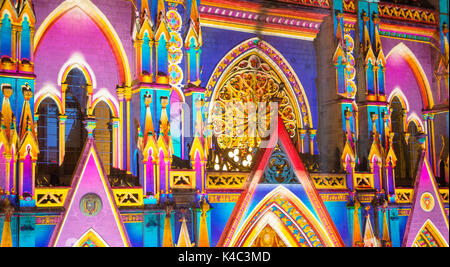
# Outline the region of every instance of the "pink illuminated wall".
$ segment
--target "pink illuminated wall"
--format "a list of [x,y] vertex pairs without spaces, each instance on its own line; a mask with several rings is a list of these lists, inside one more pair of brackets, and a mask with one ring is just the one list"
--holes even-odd
[[410,112],[414,112],[420,116],[423,106],[422,101],[422,97],[420,92],[420,88],[415,77],[413,72],[406,61],[401,54],[397,53],[391,54],[386,63],[386,73],[396,73],[399,75],[386,75],[386,95],[388,96],[397,88],[399,88],[407,98],[409,104]]
[[94,90],[94,95],[100,88],[106,88],[114,96],[116,96],[116,85],[120,83],[118,66],[110,45],[102,32],[84,11],[77,7],[69,11],[53,24],[42,39],[36,52],[35,67],[35,71],[37,76],[36,83],[36,91],[38,92],[46,86],[51,86],[59,90],[58,82],[58,76],[63,66],[69,62],[87,63],[93,72],[93,74],[96,78],[97,86]]
[[394,89],[399,88],[407,98],[411,112],[415,112],[420,117],[423,107],[422,96],[420,92],[420,88],[416,78],[412,70],[398,48],[399,44],[402,43],[408,48],[417,60],[428,80],[430,87],[433,88],[433,79],[428,78],[433,76],[432,64],[430,54],[430,48],[427,44],[394,39],[382,38],[384,54],[387,56],[386,67],[386,96],[390,96],[390,95]]

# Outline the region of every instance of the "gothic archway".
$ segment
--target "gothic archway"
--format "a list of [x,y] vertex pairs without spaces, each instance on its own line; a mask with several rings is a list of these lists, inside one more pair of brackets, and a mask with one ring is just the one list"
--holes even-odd
[[[267,43],[256,38],[254,38],[242,43],[228,53],[216,68],[207,86],[207,95],[210,99],[208,120],[212,128],[213,140],[220,155],[214,155],[211,162],[214,162],[208,168],[218,171],[250,170],[253,165],[253,160],[262,140],[267,136],[267,131],[270,126],[270,118],[274,113],[269,103],[278,103],[278,112],[291,138],[296,143],[300,143],[299,129],[313,129],[311,114],[308,101],[298,78],[283,56]],[[267,106],[259,106],[264,102]],[[252,122],[252,114],[256,115]]]
[[416,238],[413,244],[413,247],[448,247],[448,244],[446,244],[445,240],[442,235],[431,222],[430,220],[427,220],[424,224],[421,229],[418,233]]
[[[285,187],[279,186],[265,196],[256,206],[244,222],[232,239],[231,246],[253,246],[258,243],[258,238],[265,234],[264,230],[271,234],[273,239],[278,241],[278,245],[305,247],[319,247],[334,246],[326,231],[321,224],[301,200]],[[267,227],[273,228],[273,232],[267,231]]]
[[410,68],[413,73],[419,88],[422,104],[423,110],[432,109],[434,105],[434,101],[432,93],[430,84],[423,68],[419,61],[411,50],[402,42],[397,45],[387,54],[386,59],[386,68],[388,72],[392,59],[392,55],[398,55],[405,60],[407,64]]

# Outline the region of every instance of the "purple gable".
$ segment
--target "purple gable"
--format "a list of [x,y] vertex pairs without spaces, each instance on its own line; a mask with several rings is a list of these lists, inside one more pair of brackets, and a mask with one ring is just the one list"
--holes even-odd
[[100,162],[93,139],[89,139],[86,145],[72,183],[72,189],[66,201],[65,205],[66,211],[53,234],[52,240],[50,244],[54,246],[72,246],[91,228],[110,246],[116,247],[129,246],[129,241],[115,203],[111,189],[103,168]]
[[448,231],[449,233],[449,228],[448,219],[445,213],[441,197],[437,189],[436,181],[432,173],[428,161],[423,153],[420,162],[420,166],[416,180],[414,194],[412,211],[408,220],[407,225],[406,234],[403,241],[403,246],[409,247],[413,245],[418,234],[427,221],[431,222],[448,244],[449,240]]

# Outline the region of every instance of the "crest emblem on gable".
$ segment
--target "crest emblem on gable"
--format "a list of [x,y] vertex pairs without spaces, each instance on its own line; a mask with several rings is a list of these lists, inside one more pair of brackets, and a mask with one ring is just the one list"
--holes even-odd
[[80,202],[80,208],[83,215],[90,217],[96,216],[101,210],[102,208],[102,202],[99,196],[95,194],[91,193],[90,193],[83,196]]
[[434,208],[434,198],[430,193],[426,192],[422,194],[420,203],[421,205],[421,207],[424,211],[429,212]]

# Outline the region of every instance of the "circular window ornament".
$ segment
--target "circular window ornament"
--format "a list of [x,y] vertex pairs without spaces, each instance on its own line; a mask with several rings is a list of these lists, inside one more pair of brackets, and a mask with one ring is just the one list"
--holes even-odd
[[435,203],[433,195],[427,192],[426,192],[422,194],[420,202],[421,206],[421,207],[424,211],[429,212],[433,210]]
[[80,209],[83,215],[84,215],[88,217],[93,217],[95,216],[101,211],[102,207],[102,203],[101,198],[97,195],[93,193],[89,193],[85,195],[81,198],[80,205]]

